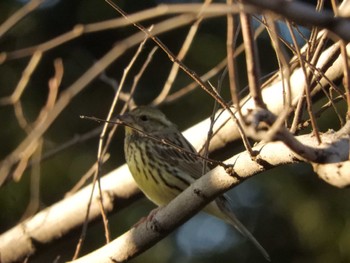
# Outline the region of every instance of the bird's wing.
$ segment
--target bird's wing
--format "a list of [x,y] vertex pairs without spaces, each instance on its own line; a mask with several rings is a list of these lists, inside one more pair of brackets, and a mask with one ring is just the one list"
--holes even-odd
[[[167,163],[174,169],[176,169],[181,173],[187,174],[191,177],[190,182],[192,182],[201,177],[203,173],[203,162],[201,158],[196,157],[198,154],[191,144],[184,138],[180,132],[178,133],[174,133],[166,136],[168,142],[178,147],[175,147],[166,143],[160,143],[156,144],[155,151],[156,156],[155,157],[160,159]],[[207,167],[204,171],[208,171]]]

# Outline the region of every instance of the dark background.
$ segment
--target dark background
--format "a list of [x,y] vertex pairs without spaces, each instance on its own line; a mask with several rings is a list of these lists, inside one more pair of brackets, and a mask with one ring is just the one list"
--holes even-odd
[[[318,179],[309,166],[300,164],[281,167],[252,178],[230,192],[239,218],[253,233],[270,254],[273,262],[350,262],[350,209],[348,189],[336,189]],[[257,250],[233,230],[222,222],[206,215],[200,214],[146,252],[130,262],[265,262]],[[61,88],[61,92],[73,82],[116,43],[137,31],[133,26],[86,35],[64,44],[45,53],[22,98],[23,107],[27,118],[33,122],[46,100],[48,79],[53,75],[53,59],[62,58],[65,72]],[[71,30],[77,24],[86,24],[120,17],[105,1],[89,0],[80,1],[58,0],[48,3],[25,18],[0,39],[0,52],[7,52],[38,44]],[[44,152],[51,150],[77,135],[85,133],[99,125],[79,118],[80,114],[105,118],[109,109],[114,93],[113,87],[100,79],[96,79],[80,94],[76,97],[50,128],[45,137]],[[98,137],[72,147],[43,162],[41,169],[40,196],[41,208],[45,208],[63,197],[95,161],[98,142]],[[201,75],[226,57],[226,22],[223,17],[204,21],[185,61],[186,65]],[[27,170],[19,183],[12,182],[0,189],[0,232],[4,231],[17,224],[27,206],[30,195],[30,170]],[[201,90],[197,89],[174,103],[162,105],[161,109],[183,130],[210,114],[213,106],[212,99]],[[137,87],[135,101],[139,104],[148,104],[162,89],[172,64],[164,53],[158,50]],[[20,129],[11,106],[0,107],[0,159],[7,156],[25,136],[24,132]],[[113,237],[120,235],[155,207],[148,201],[144,199],[119,213],[110,215],[109,220]],[[59,257],[59,262],[69,259],[73,254],[80,231],[76,232],[44,248],[28,262],[52,262]],[[0,97],[8,96],[13,90],[30,58],[7,61],[0,65]],[[278,68],[275,57],[266,33],[258,41],[263,76]],[[105,173],[123,164],[123,132],[118,131],[111,148],[111,158],[102,169]],[[104,236],[102,222],[89,226],[87,239],[83,248],[84,253],[104,245]],[[161,40],[176,54],[185,38],[188,26],[160,35]],[[136,48],[132,48],[104,72],[111,78],[119,81]],[[129,14],[157,5],[162,1],[152,1],[129,0],[117,2]],[[23,5],[18,1],[2,0],[0,4],[0,24]],[[141,59],[131,71],[126,86],[132,85],[132,76],[135,75],[155,43],[148,41],[141,55]],[[320,120],[321,131],[339,127],[331,112],[327,112]],[[192,82],[184,73],[180,73],[174,85],[174,91]],[[238,58],[241,87],[246,86],[244,55]],[[231,154],[242,147],[236,144],[227,147],[225,154]],[[230,99],[227,82],[223,87],[223,97]],[[211,81],[215,86],[220,76],[216,76]],[[160,20],[144,22],[145,27]],[[222,151],[212,156],[218,158],[223,155]]]

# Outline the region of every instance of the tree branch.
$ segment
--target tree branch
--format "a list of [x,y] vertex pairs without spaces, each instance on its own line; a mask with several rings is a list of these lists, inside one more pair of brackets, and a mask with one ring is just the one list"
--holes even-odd
[[[324,51],[316,63],[315,68],[325,69],[324,74],[316,83],[312,91],[311,95],[314,96],[323,89],[328,86],[329,80],[333,81],[340,78],[343,74],[343,57],[340,55],[339,44],[335,43]],[[220,111],[217,115],[217,119],[213,128],[214,136],[211,141],[210,146],[210,151],[222,148],[228,143],[236,140],[240,137],[236,125],[230,118],[229,113]],[[262,96],[265,103],[269,111],[278,116],[285,107],[283,100],[283,83],[277,74],[268,84],[263,85]],[[290,84],[292,104],[295,105],[303,95],[304,88],[306,84],[304,75],[302,70],[299,66],[291,73],[290,80]],[[192,138],[191,142],[198,150],[205,143],[206,137],[198,136],[198,130],[207,130],[210,126],[210,119],[206,119],[189,129],[185,134],[188,138]],[[255,107],[253,101],[249,96],[243,100],[241,110],[244,117]],[[346,47],[349,53],[350,49],[350,43]]]
[[[259,145],[253,148],[260,154],[253,161],[247,152],[240,153],[224,162],[234,164],[234,171],[230,176],[224,171],[222,167],[217,167],[199,179],[166,206],[161,208],[150,219],[143,222],[122,235],[110,243],[95,251],[71,263],[98,262],[103,263],[122,262],[126,262],[144,251],[158,242],[191,217],[219,195],[223,193],[247,179],[257,174],[283,164],[289,164],[302,161],[297,155],[281,142],[273,142],[265,144]],[[311,147],[318,147],[318,141],[311,135],[298,136],[298,140]],[[322,134],[322,140],[326,141],[330,141],[334,140],[335,133]]]
[[[252,5],[256,8],[261,12],[266,11],[272,11],[278,15],[282,17],[286,18],[298,24],[308,26],[314,26],[328,29],[336,35],[346,41],[350,41],[350,24],[348,19],[344,17],[335,17],[333,12],[323,10],[322,12],[317,12],[313,6],[300,1],[276,0],[244,0],[244,2]],[[343,11],[350,3],[348,0],[344,0],[342,4]]]
[[[46,244],[65,235],[83,224],[85,217],[88,203],[92,188],[92,183],[76,193],[49,207],[43,210],[31,218],[21,223],[4,233],[0,237],[0,262],[4,263],[16,261],[34,254],[40,244]],[[102,178],[101,183],[104,206],[107,212],[116,211],[122,209],[142,196],[132,177],[126,165],[125,164]],[[100,216],[99,198],[98,189],[95,188],[93,199],[88,220],[91,221],[97,220]]]

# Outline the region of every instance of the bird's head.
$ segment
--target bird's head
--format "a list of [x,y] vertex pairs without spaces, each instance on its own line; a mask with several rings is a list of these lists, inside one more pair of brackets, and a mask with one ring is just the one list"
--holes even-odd
[[146,106],[140,106],[116,118],[121,121],[126,127],[126,133],[129,134],[135,132],[135,128],[143,132],[148,133],[162,133],[175,128],[176,130],[176,126],[166,118],[166,116],[160,111],[158,109]]

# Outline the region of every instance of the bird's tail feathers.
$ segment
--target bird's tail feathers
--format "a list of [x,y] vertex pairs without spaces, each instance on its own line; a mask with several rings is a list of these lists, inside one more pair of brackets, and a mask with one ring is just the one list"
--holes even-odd
[[257,240],[249,230],[241,223],[232,210],[230,206],[230,201],[228,197],[226,196],[222,196],[216,199],[216,203],[222,212],[224,212],[226,216],[226,221],[234,227],[256,247],[268,261],[271,261],[270,257],[268,253],[264,248]]

